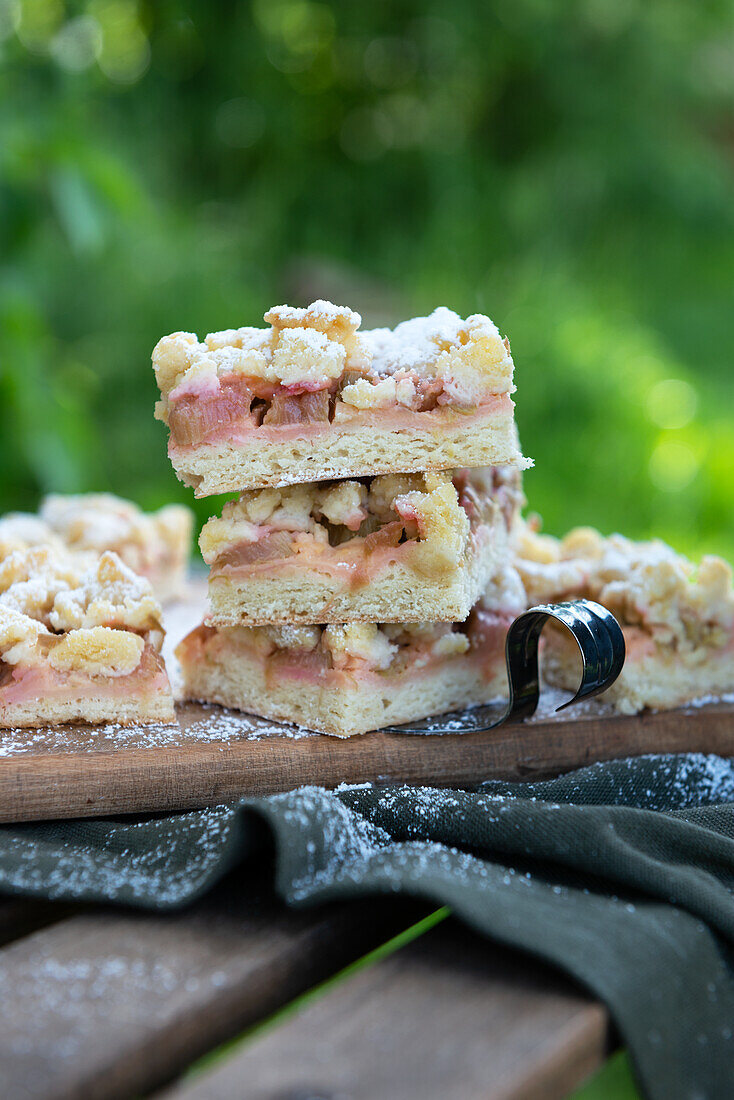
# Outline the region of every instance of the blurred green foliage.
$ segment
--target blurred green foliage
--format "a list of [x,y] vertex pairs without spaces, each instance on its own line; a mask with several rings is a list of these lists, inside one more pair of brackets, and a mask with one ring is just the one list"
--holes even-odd
[[[151,348],[162,334],[181,328],[200,332],[259,321],[267,306],[287,298],[340,297],[374,323],[446,304],[462,312],[486,311],[510,337],[517,366],[518,414],[525,449],[538,463],[525,482],[531,504],[555,533],[579,522],[640,535],[655,533],[694,553],[715,549],[733,555],[734,410],[732,400],[734,245],[734,11],[728,2],[678,0],[453,0],[385,0],[348,4],[293,0],[241,3],[165,0],[144,7],[129,0],[0,0],[0,507],[31,507],[42,491],[108,488],[148,505],[191,496],[177,484],[165,457],[165,430],[152,419]],[[210,514],[219,502],[204,501],[199,513]]]

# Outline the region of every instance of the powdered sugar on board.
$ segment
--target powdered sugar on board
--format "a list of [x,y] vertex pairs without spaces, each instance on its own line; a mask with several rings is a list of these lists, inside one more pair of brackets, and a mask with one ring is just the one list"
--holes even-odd
[[[470,733],[485,729],[500,718],[507,705],[506,700],[498,699],[490,703],[477,705],[460,712],[429,717],[421,722],[420,734],[416,731],[415,736]],[[553,721],[564,722],[582,718],[610,716],[615,713],[611,705],[598,698],[583,700],[568,711],[557,714],[557,709],[571,697],[570,693],[548,688],[542,691],[536,713],[527,722],[532,723]]]
[[[224,748],[238,741],[258,741],[269,738],[296,740],[325,736],[308,729],[204,703],[187,703],[178,706],[179,723],[133,726],[110,723],[96,727],[68,726],[0,730],[0,759],[27,754],[97,752],[144,748],[174,748],[183,744],[205,743]],[[495,714],[486,707],[478,707],[453,715],[436,716],[426,720],[420,735],[468,734],[483,728]],[[555,708],[567,697],[559,692],[549,692],[537,714],[530,722],[554,719]],[[584,708],[587,715],[601,712],[601,705],[594,710],[589,702]],[[555,720],[568,721],[571,715],[565,712]],[[496,716],[504,710],[504,703],[497,702]]]
[[225,747],[235,741],[258,740],[269,737],[297,739],[320,735],[298,727],[290,727],[253,716],[227,711],[214,706],[206,708],[210,713],[186,726],[155,724],[143,726],[127,726],[111,723],[92,728],[79,728],[72,726],[31,729],[13,729],[0,731],[0,759],[25,754],[66,752],[70,753],[107,751],[140,748],[172,748],[194,742],[216,744]]

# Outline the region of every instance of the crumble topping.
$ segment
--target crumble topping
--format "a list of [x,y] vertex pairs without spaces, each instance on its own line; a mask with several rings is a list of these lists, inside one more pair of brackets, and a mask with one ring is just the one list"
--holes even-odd
[[144,639],[133,632],[99,626],[72,630],[60,638],[49,652],[48,659],[50,665],[61,672],[82,671],[90,675],[120,676],[132,673],[139,664],[144,650]]
[[76,583],[79,578],[80,563],[73,561],[70,555],[47,546],[42,546],[15,552],[0,562],[0,604],[10,607],[41,621],[47,621],[58,593]]
[[342,345],[329,340],[327,336],[314,329],[288,329],[281,333],[273,352],[272,365],[266,372],[266,377],[285,386],[306,383],[315,383],[318,388],[325,381],[338,378],[342,373],[347,353]]
[[365,485],[354,481],[346,481],[321,490],[316,508],[333,526],[343,526],[354,532],[358,531],[369,512],[369,491]]
[[36,655],[38,635],[50,636],[50,633],[42,623],[11,607],[0,604],[0,660],[10,665],[37,663]]
[[8,513],[0,518],[0,560],[4,559],[15,551],[41,545],[54,545],[60,549],[62,544],[50,527],[43,519],[33,514],[19,513]]
[[529,597],[519,572],[514,566],[506,564],[497,571],[487,586],[480,602],[480,606],[514,618],[527,610],[533,601]]
[[107,493],[91,493],[78,495],[51,494],[44,498],[39,509],[40,518],[72,549],[103,551],[135,546],[145,551],[160,549],[160,543],[171,549],[177,548],[188,539],[191,528],[191,512],[183,505],[167,505],[155,512],[147,514],[133,503]]
[[310,652],[318,646],[321,636],[321,628],[317,626],[302,626],[286,624],[262,627],[263,632],[278,649],[292,649]]
[[[443,569],[462,560],[467,550],[471,523],[449,472],[435,473],[378,475],[373,478],[301,485],[243,492],[237,500],[225,503],[221,517],[208,520],[198,541],[205,561],[211,565],[228,553],[249,544],[260,544],[265,555],[265,540],[269,540],[268,557],[289,556],[301,547],[338,545],[355,537],[395,546],[402,540],[417,540],[417,569]],[[490,498],[477,500],[475,510],[480,521],[492,523],[500,506]],[[471,482],[471,472],[461,472],[462,495]],[[372,552],[373,544],[365,542],[365,552]]]
[[192,366],[196,358],[207,350],[206,346],[199,343],[195,333],[177,332],[160,339],[153,352],[152,359],[156,379],[162,393],[167,394],[173,389],[177,382]]
[[426,317],[415,318],[401,323],[393,330],[385,328],[364,332],[365,339],[372,356],[372,367],[379,373],[393,374],[399,371],[415,371],[419,376],[429,374],[442,381],[446,400],[467,405],[477,404],[489,386],[496,393],[512,391],[513,364],[508,344],[502,340],[496,326],[487,316],[480,314],[471,315],[464,321],[459,315],[445,307],[439,307]]
[[38,665],[46,661],[59,671],[83,670],[91,675],[125,675],[134,670],[140,662],[146,640],[159,652],[163,634],[160,621],[160,608],[147,581],[137,576],[112,552],[106,552],[89,566],[77,557],[46,547],[15,551],[0,564],[0,659],[8,665]]
[[0,560],[19,550],[45,545],[58,553],[65,549],[77,555],[86,555],[85,561],[91,565],[98,553],[113,549],[134,571],[146,574],[165,567],[173,570],[183,568],[188,555],[192,523],[192,515],[188,508],[178,505],[168,505],[153,513],[145,513],[133,503],[106,493],[76,495],[50,494],[42,500],[38,514],[12,513],[0,518]]
[[551,536],[539,534],[532,521],[518,524],[516,543],[516,564],[531,605],[568,600],[580,595],[585,586],[588,574],[586,563],[577,559],[562,557],[561,542]]
[[[345,419],[355,411],[395,406],[422,412],[447,404],[473,409],[492,395],[513,392],[513,364],[508,346],[489,317],[476,313],[465,320],[442,306],[429,316],[406,321],[395,328],[358,332],[362,320],[355,311],[319,300],[304,310],[284,305],[274,307],[263,316],[270,329],[246,327],[210,334],[201,342],[194,333],[178,332],[162,338],[153,351],[153,366],[162,397],[156,408],[157,417],[168,423],[170,410],[195,399],[214,403],[211,417],[191,416],[187,408],[169,424],[183,444],[195,443],[233,419],[249,418],[252,425]],[[282,389],[293,398],[326,390],[332,404],[266,408]],[[233,409],[221,408],[221,399]]]
[[131,674],[137,667],[141,660],[145,644],[143,637],[129,631],[106,627],[72,630],[62,635],[54,634],[41,622],[12,608],[0,604],[0,661],[9,666],[38,667],[46,663],[56,670],[62,672],[83,671],[86,675],[111,677]]
[[278,330],[289,328],[312,328],[327,335],[331,339],[344,343],[353,337],[361,325],[361,315],[347,307],[340,307],[324,300],[317,300],[307,308],[293,307],[286,305],[274,306],[264,316],[264,320]]
[[322,640],[324,647],[329,651],[334,668],[350,668],[356,663],[363,663],[371,667],[383,670],[388,668],[397,649],[375,623],[350,623],[348,624],[334,624],[326,626],[323,631]]
[[[230,329],[208,334],[205,339],[205,345],[209,351],[215,351],[229,347],[241,350],[259,351],[270,346],[272,334],[270,330],[248,326],[244,326],[237,329]],[[172,336],[184,337],[184,343],[192,342],[198,343],[196,336],[190,333],[177,333]],[[169,341],[174,337],[168,337]]]
[[451,623],[376,624],[369,622],[304,627],[276,626],[229,628],[238,632],[246,632],[248,639],[266,658],[276,650],[289,651],[296,657],[300,654],[320,654],[326,666],[346,671],[355,670],[401,671],[408,663],[416,669],[436,658],[446,659],[468,652],[471,643],[467,635]]
[[387,523],[396,518],[398,501],[402,501],[410,494],[415,494],[413,501],[415,506],[416,496],[429,493],[439,486],[451,484],[451,476],[449,472],[433,474],[429,473],[397,474],[387,474],[374,477],[369,484],[368,510],[381,523]]
[[447,658],[463,654],[470,649],[470,641],[467,635],[450,623],[399,623],[397,624],[383,624],[380,629],[395,645],[401,647],[417,647],[421,652],[414,663],[418,668],[433,658]]
[[368,365],[363,335],[358,332],[362,319],[360,315],[347,307],[337,306],[327,301],[317,300],[305,309],[286,305],[272,307],[264,316],[264,320],[272,325],[274,333],[283,336],[286,330],[297,329],[307,333],[311,331],[322,334],[333,344],[341,345],[344,349],[344,361],[348,358],[351,369],[360,369]]
[[340,394],[341,401],[357,409],[383,408],[396,404],[412,409],[417,407],[417,396],[416,379],[404,371],[399,377],[393,376],[373,381],[361,378],[343,388]]
[[273,307],[263,318],[272,325],[270,329],[244,328],[210,334],[201,343],[193,333],[178,332],[163,338],[153,351],[153,364],[157,381],[164,397],[219,390],[219,379],[235,374],[280,385],[319,388],[340,377],[348,363],[350,369],[360,369],[368,364],[363,345],[363,338],[356,333],[362,318],[352,311],[319,300],[306,309],[283,306]]
[[147,581],[134,573],[113,552],[104,552],[97,563],[80,576],[76,587],[63,589],[58,592],[49,618],[53,627],[58,630],[95,626],[114,623],[135,630],[148,630],[160,627],[160,608]]
[[698,567],[661,541],[635,542],[617,534],[605,538],[592,528],[577,528],[560,540],[538,535],[530,526],[520,536],[517,566],[533,602],[583,597],[595,600],[611,610],[623,625],[639,628],[653,636],[658,643],[682,649],[690,649],[704,645],[721,647],[729,644],[734,628],[734,595],[731,567],[719,557],[705,556]]

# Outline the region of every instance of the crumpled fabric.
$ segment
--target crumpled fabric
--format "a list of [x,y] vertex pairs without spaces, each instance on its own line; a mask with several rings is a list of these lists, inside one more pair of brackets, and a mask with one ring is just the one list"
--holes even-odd
[[487,782],[469,791],[402,786],[345,786],[334,791],[312,787],[194,812],[142,819],[73,821],[0,827],[0,890],[6,893],[55,899],[115,902],[160,909],[178,908],[198,898],[262,844],[263,821],[273,835],[276,889],[287,903],[300,906],[376,894],[408,894],[449,906],[455,916],[494,940],[529,951],[567,971],[607,1006],[630,1055],[642,1093],[653,1100],[730,1100],[734,1093],[734,762],[715,756],[681,754],[637,757],[595,765],[553,780],[531,783]]

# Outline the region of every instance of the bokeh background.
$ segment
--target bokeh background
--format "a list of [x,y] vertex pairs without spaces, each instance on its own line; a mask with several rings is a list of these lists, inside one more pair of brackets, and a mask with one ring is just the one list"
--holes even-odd
[[[258,322],[271,303],[324,297],[357,307],[370,325],[448,305],[461,312],[487,311],[510,338],[517,366],[518,416],[525,449],[538,463],[525,482],[530,503],[555,534],[581,522],[638,536],[659,534],[685,551],[734,553],[732,482],[734,474],[734,202],[734,10],[730,3],[681,0],[452,0],[371,0],[367,3],[260,0],[250,3],[162,0],[145,5],[129,0],[0,0],[0,508],[31,508],[45,490],[110,489],[150,506],[191,495],[177,484],[165,457],[165,428],[153,420],[152,347],[162,334],[181,328],[200,332]],[[215,511],[218,502],[204,501],[199,515]]]

